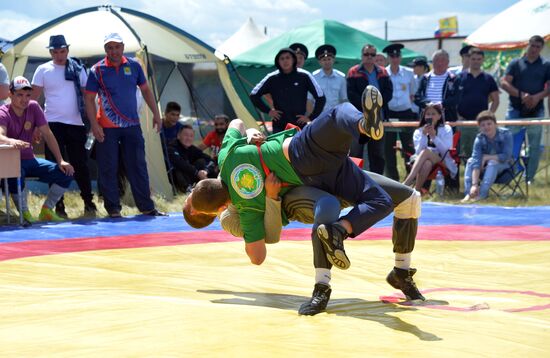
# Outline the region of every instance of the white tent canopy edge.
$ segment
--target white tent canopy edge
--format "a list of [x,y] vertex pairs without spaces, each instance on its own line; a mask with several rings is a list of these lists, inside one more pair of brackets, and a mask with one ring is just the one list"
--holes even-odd
[[[215,56],[213,48],[190,34],[162,20],[137,11],[108,5],[91,7],[68,13],[41,26],[14,40],[11,47],[1,59],[12,77],[23,74],[29,57],[49,57],[47,46],[51,35],[64,34],[70,46],[70,56],[82,57],[99,56],[104,55],[103,38],[107,33],[116,32],[125,40],[125,52],[135,52],[142,61],[149,82],[155,88],[151,66],[146,66],[149,61],[148,55],[154,54],[175,62],[186,63],[200,63],[208,62],[216,64],[221,83],[237,115],[250,126],[256,126],[256,123],[242,104],[231,83],[226,64]],[[168,199],[172,199],[172,192],[165,170],[160,138],[151,125],[151,114],[147,111],[141,114],[141,124],[146,144],[146,156],[152,191]]]

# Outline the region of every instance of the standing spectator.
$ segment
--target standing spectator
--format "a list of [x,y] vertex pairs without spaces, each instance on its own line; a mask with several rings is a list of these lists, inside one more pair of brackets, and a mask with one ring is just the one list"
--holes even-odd
[[[418,57],[413,60],[412,64],[414,76],[415,84],[414,92],[415,94],[420,86],[420,83],[424,75],[430,71],[430,67],[425,59],[421,57]],[[418,116],[420,113],[420,108],[414,102],[414,97],[412,102],[411,107],[414,113]]]
[[9,96],[9,84],[10,84],[8,72],[2,63],[0,63],[0,106],[4,104],[5,104],[6,100]]
[[[32,99],[37,100],[43,93],[45,98],[44,109],[45,116],[59,146],[61,153],[73,163],[75,171],[75,179],[80,189],[80,194],[84,204],[84,214],[88,216],[95,216],[97,209],[93,199],[90,172],[88,166],[85,145],[87,138],[87,130],[85,124],[87,120],[86,114],[80,111],[84,110],[83,101],[83,93],[87,78],[87,74],[80,61],[69,57],[69,47],[63,35],[52,35],[48,47],[52,60],[37,67],[32,80]],[[56,214],[67,219],[63,197],[56,204]],[[55,161],[55,154],[47,147],[45,153],[45,158],[50,161]]]
[[424,183],[435,165],[441,162],[449,172],[452,178],[456,177],[458,170],[457,166],[453,159],[448,153],[452,146],[453,138],[452,128],[444,121],[441,104],[437,103],[431,103],[426,105],[422,113],[419,126],[415,131],[413,137],[415,149],[415,154],[411,159],[414,163],[409,174],[403,183],[408,186],[414,184],[417,191],[422,191]]
[[[496,83],[492,76],[481,69],[484,59],[484,52],[477,48],[471,47],[469,51],[470,67],[459,74],[454,86],[458,86],[459,100],[457,109],[460,120],[474,121],[481,112],[488,109],[488,102],[490,102],[490,112],[495,113],[499,105],[499,91]],[[466,157],[470,157],[474,141],[478,131],[478,127],[461,127],[460,148],[460,153]]]
[[387,65],[387,60],[384,54],[382,53],[377,53],[374,59],[375,64],[382,67],[386,67]]
[[[544,117],[544,105],[543,100],[550,92],[550,62],[542,58],[540,54],[544,45],[544,40],[541,36],[535,35],[530,38],[526,53],[523,57],[512,60],[506,70],[506,74],[501,80],[501,86],[510,96],[508,111],[507,110],[506,119],[530,118],[540,118]],[[533,181],[539,164],[540,156],[540,147],[542,130],[541,126],[527,126],[527,134],[529,145],[529,161],[527,167],[527,179],[529,183]],[[513,132],[519,130],[519,127],[514,127]]]
[[[282,48],[275,57],[275,66],[279,69],[270,73],[265,77],[255,86],[250,95],[251,100],[254,105],[263,112],[269,114],[273,121],[273,134],[284,130],[288,123],[298,126],[302,128],[321,113],[326,101],[325,97],[322,91],[311,74],[303,69],[297,68],[297,57],[293,49],[287,48]],[[307,96],[308,92],[312,94],[315,101],[315,105],[313,111],[308,115],[306,114],[307,104]],[[263,102],[262,96],[268,93],[272,96],[273,105],[271,108]]]
[[[15,203],[19,202],[17,195],[17,180],[21,180],[23,189],[21,196],[21,205],[18,210],[28,224],[37,221],[30,212],[27,203],[27,196],[25,188],[25,176],[37,176],[41,182],[51,184],[45,201],[39,215],[39,219],[43,221],[64,221],[53,210],[57,202],[63,195],[72,180],[74,169],[69,163],[64,161],[55,137],[49,127],[42,110],[36,101],[31,100],[32,86],[26,78],[19,76],[14,78],[9,87],[11,103],[0,106],[0,144],[10,145],[21,150],[21,179],[9,178],[9,190]],[[37,129],[54,155],[56,162],[52,162],[47,160],[35,157],[33,153],[32,141],[34,129]]]
[[[414,97],[415,82],[412,70],[400,65],[402,58],[400,50],[404,48],[404,44],[395,43],[384,48],[383,52],[387,53],[390,60],[390,64],[386,69],[390,76],[393,87],[392,99],[388,104],[389,109],[388,113],[388,117],[402,121],[417,121],[417,116],[412,110],[412,105]],[[397,132],[387,131],[385,135],[385,176],[397,181],[399,181],[399,174],[397,168],[395,146],[397,138]],[[399,135],[404,153],[414,153],[414,147],[412,138],[414,129],[409,127],[400,128]],[[409,158],[405,154],[403,158],[406,164]]]
[[[348,99],[358,110],[362,110],[361,99],[362,94],[365,88],[369,85],[376,87],[380,92],[383,98],[383,108],[381,112],[382,119],[386,120],[388,111],[387,103],[392,99],[393,86],[389,76],[384,67],[376,65],[374,61],[377,51],[373,44],[365,44],[361,50],[362,59],[361,63],[350,68],[347,75],[347,87]],[[372,140],[368,139],[368,158],[370,171],[380,174],[383,174],[385,164],[384,155],[384,140]],[[365,137],[361,135],[359,142],[354,140],[350,154],[355,157],[363,157],[363,145],[365,142]]]
[[229,125],[230,119],[227,115],[223,114],[216,114],[214,120],[214,130],[210,131],[203,140],[197,147],[202,150],[210,149],[210,155],[217,163],[217,159],[221,146],[224,137]]
[[177,139],[171,142],[168,149],[169,159],[174,169],[174,185],[183,193],[190,191],[192,185],[203,179],[210,178],[215,178],[218,174],[215,163],[211,157],[206,154],[200,149],[193,145],[195,134],[191,125],[182,125],[177,135]]
[[162,121],[163,125],[162,126],[161,136],[164,141],[167,144],[176,139],[177,135],[183,124],[179,122],[181,111],[181,106],[176,102],[168,102],[165,109],[164,113],[164,117]]
[[[127,176],[136,205],[143,214],[151,216],[162,216],[167,215],[156,210],[150,192],[149,181],[145,156],[145,145],[137,111],[136,86],[140,89],[144,99],[153,114],[153,125],[159,133],[162,123],[154,96],[146,81],[144,73],[139,63],[135,59],[124,57],[124,44],[120,35],[116,33],[111,33],[104,38],[104,46],[106,57],[94,65],[91,69],[86,87],[86,106],[93,133],[97,140],[96,147],[100,187],[104,200],[104,205],[110,218],[121,218],[120,194],[118,189],[117,180],[119,153],[119,142],[121,147]],[[96,109],[95,100],[98,94],[99,113]]]
[[464,178],[465,198],[461,201],[465,202],[470,200],[487,199],[490,188],[499,174],[510,167],[512,162],[513,139],[509,130],[505,128],[498,128],[496,121],[496,117],[492,111],[484,110],[477,117],[480,132],[475,139],[472,156],[468,160],[465,171]]
[[461,59],[462,65],[456,66],[449,68],[449,71],[456,75],[459,75],[460,73],[469,69],[471,64],[470,61],[470,55],[469,51],[474,46],[469,45],[463,46],[459,52]]
[[321,68],[313,72],[313,76],[318,84],[321,88],[326,98],[326,103],[323,110],[329,109],[341,103],[348,101],[345,74],[333,68],[336,54],[336,48],[329,44],[325,44],[318,47],[315,52],[315,55],[319,62]]
[[419,87],[415,95],[415,102],[420,109],[424,109],[427,103],[441,103],[444,110],[445,121],[453,122],[457,120],[457,115],[456,108],[458,100],[458,95],[454,88],[454,83],[456,79],[455,75],[448,71],[449,59],[448,53],[441,49],[434,52],[432,59],[434,69],[422,77]]
[[290,49],[294,50],[294,51],[296,55],[297,62],[296,64],[297,68],[303,68],[304,64],[308,57],[308,50],[306,46],[304,44],[300,43],[294,43],[289,46]]

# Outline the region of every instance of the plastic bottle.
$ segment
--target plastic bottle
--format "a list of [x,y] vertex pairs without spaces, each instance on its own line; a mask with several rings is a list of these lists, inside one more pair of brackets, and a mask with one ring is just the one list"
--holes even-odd
[[441,198],[444,194],[445,182],[445,180],[444,176],[441,170],[438,170],[437,172],[435,181],[436,185],[436,192]]
[[95,141],[95,138],[92,132],[89,132],[87,136],[87,139],[84,146],[86,150],[91,150],[92,147]]

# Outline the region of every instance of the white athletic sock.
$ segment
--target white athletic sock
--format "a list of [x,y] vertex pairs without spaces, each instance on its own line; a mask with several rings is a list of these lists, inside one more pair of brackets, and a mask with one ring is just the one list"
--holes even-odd
[[62,187],[57,184],[53,184],[50,188],[43,206],[45,206],[52,209],[55,208],[56,204],[60,199],[63,195],[64,193],[67,189]]
[[330,269],[322,268],[315,268],[315,279],[316,283],[321,283],[325,284],[330,285],[331,276],[331,272]]
[[395,253],[395,267],[402,269],[408,270],[410,268],[411,260],[411,253],[402,254],[400,253]]

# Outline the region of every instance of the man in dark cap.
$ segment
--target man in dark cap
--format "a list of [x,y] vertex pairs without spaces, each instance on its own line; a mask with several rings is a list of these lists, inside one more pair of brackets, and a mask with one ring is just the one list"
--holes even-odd
[[[87,132],[86,125],[88,121],[84,109],[83,91],[88,77],[85,69],[81,64],[79,60],[69,57],[69,45],[63,35],[52,35],[48,47],[52,60],[38,66],[32,79],[32,99],[37,100],[43,93],[45,98],[45,115],[50,128],[58,143],[62,154],[68,158],[75,168],[75,179],[80,189],[80,194],[84,203],[84,215],[95,216],[97,211],[93,198],[90,174],[87,162],[87,156],[85,145],[87,138]],[[67,217],[63,196],[56,204],[56,213],[62,217]],[[54,153],[46,147],[45,154],[46,160],[55,161]]]
[[294,43],[289,46],[289,48],[291,48],[295,52],[297,60],[297,67],[299,68],[303,68],[304,64],[308,57],[308,50],[306,46],[304,44],[300,43]]
[[[265,77],[255,86],[250,95],[251,100],[255,106],[263,112],[269,114],[273,121],[273,134],[284,130],[288,123],[298,126],[302,128],[321,113],[326,101],[323,92],[310,73],[300,68],[297,68],[297,57],[295,51],[289,48],[282,48],[275,57],[275,66],[279,69],[270,73]],[[315,101],[315,105],[312,112],[306,116],[307,106],[307,101],[308,91],[312,95]],[[262,96],[270,93],[273,104],[271,108],[262,100]]]
[[324,110],[331,108],[341,103],[348,101],[347,94],[345,74],[338,70],[333,68],[335,60],[336,50],[334,46],[327,44],[318,47],[315,52],[315,55],[321,67],[321,68],[313,72],[313,76],[323,91],[326,98],[326,102]]
[[461,59],[462,65],[449,68],[449,71],[453,72],[456,76],[457,75],[463,71],[467,70],[470,66],[470,55],[469,53],[470,49],[474,46],[468,45],[464,46],[464,48],[463,46],[459,52]]
[[[401,66],[402,57],[401,52],[405,45],[398,43],[387,45],[383,50],[388,55],[390,64],[386,68],[392,82],[393,88],[392,98],[388,105],[389,110],[387,115],[391,119],[397,119],[401,121],[416,121],[416,115],[412,110],[412,105],[414,97],[415,86],[414,75],[411,69]],[[384,151],[385,155],[385,168],[384,175],[394,180],[399,181],[399,174],[397,169],[395,147],[398,132],[392,132],[388,131],[386,134]],[[409,153],[414,153],[414,145],[412,139],[414,128],[401,128],[399,132],[399,136],[404,152]],[[406,163],[409,158],[403,157]]]

